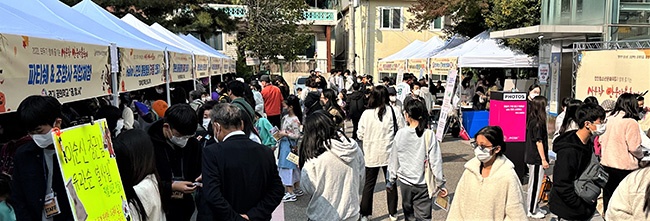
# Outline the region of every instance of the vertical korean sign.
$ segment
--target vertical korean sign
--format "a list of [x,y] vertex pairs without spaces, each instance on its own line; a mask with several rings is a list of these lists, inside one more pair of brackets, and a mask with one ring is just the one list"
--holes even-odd
[[0,34],[0,113],[15,111],[22,100],[31,95],[45,95],[52,96],[63,102],[70,102],[109,94],[112,92],[110,71],[108,46],[102,46],[45,39],[14,35]]
[[91,124],[86,124],[71,128],[65,129],[58,133],[53,134],[55,142],[57,158],[61,168],[70,204],[76,221],[95,220],[127,220],[129,215],[129,209],[118,169],[107,123],[104,118]]
[[222,60],[221,58],[217,58],[213,57],[211,58],[210,59],[210,70],[211,76],[219,75],[219,74],[223,73],[222,66]]
[[208,77],[210,74],[208,68],[210,64],[210,58],[206,56],[199,55],[195,55],[195,69],[196,77],[197,79],[204,78]]
[[561,68],[561,53],[553,53],[551,57],[551,65],[550,69],[551,73],[550,80],[550,87],[549,106],[550,112],[555,114],[559,113],[559,105],[558,107],[559,99],[559,80]]
[[193,79],[192,72],[192,54],[184,54],[173,52],[171,52],[170,61],[171,65],[170,69],[171,73],[171,82],[177,82],[191,80]]
[[647,72],[650,70],[650,49],[635,49],[631,50],[586,51],[581,52],[582,59],[579,63],[578,70],[576,76],[576,99],[583,99],[589,96],[593,96],[602,101],[608,99],[616,100],[622,93],[642,93],[647,90],[650,83],[650,73]]
[[447,83],[443,100],[443,104],[441,110],[436,131],[436,137],[439,142],[442,142],[443,137],[444,139],[446,123],[449,113],[456,108],[451,104],[452,98],[454,94],[458,72],[453,68],[448,75]]
[[120,57],[121,71],[119,88],[120,86],[120,92],[125,92],[137,90],[155,86],[165,83],[166,73],[165,75],[164,55],[164,51],[152,51],[120,48]]

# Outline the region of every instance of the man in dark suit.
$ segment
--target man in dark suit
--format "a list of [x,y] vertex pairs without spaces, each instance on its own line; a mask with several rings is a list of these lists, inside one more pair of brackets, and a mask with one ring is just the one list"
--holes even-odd
[[202,169],[203,189],[203,197],[213,215],[212,220],[270,220],[272,213],[280,203],[285,191],[279,176],[273,153],[269,148],[250,140],[243,132],[242,114],[238,106],[230,104],[218,104],[211,112],[212,125],[215,132],[215,136],[219,142],[204,148]]
[[[12,184],[12,192],[11,203],[14,208],[17,220],[37,221],[46,220],[73,220],[73,218],[59,164],[55,154],[55,150],[53,145],[52,132],[54,127],[60,127],[62,112],[61,105],[57,99],[50,97],[34,95],[26,98],[21,102],[17,110],[23,124],[32,138],[31,141],[18,148],[14,157],[14,170]],[[46,207],[48,212],[44,212]]]

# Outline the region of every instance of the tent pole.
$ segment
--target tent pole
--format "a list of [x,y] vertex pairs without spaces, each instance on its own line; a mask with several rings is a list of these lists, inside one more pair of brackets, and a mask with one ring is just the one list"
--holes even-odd
[[197,67],[196,61],[195,54],[192,54],[192,66],[193,64],[192,72],[193,90],[197,90],[197,85],[196,87],[197,81],[197,76],[196,65]]
[[111,43],[109,48],[111,60],[111,82],[112,82],[111,86],[112,102],[114,106],[119,107],[119,91],[120,91],[118,79],[119,70],[119,66],[118,49],[115,43]]
[[168,105],[171,105],[170,86],[171,77],[170,70],[169,51],[165,50],[165,65],[166,75],[165,79],[166,89],[166,97]]

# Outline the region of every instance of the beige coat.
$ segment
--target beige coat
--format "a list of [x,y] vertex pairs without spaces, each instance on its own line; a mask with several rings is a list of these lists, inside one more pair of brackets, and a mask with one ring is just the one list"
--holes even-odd
[[[386,105],[386,111],[380,122],[378,115],[379,110],[378,108],[365,110],[362,115],[359,122],[357,133],[358,138],[363,141],[362,146],[366,166],[371,168],[378,167],[388,166],[389,158],[391,151],[394,135],[393,113],[390,106]],[[395,112],[396,118],[399,113]]]
[[528,220],[524,206],[524,200],[522,188],[518,178],[514,170],[514,164],[504,156],[501,156],[496,159],[487,178],[483,178],[480,172],[480,161],[475,157],[465,164],[465,169],[454,194],[447,220],[453,221],[466,220]]
[[650,216],[646,217],[646,214],[643,210],[646,194],[645,195],[646,189],[650,183],[650,168],[646,168],[635,171],[624,178],[621,182],[610,200],[608,208],[605,214],[607,220],[646,220],[650,219]]

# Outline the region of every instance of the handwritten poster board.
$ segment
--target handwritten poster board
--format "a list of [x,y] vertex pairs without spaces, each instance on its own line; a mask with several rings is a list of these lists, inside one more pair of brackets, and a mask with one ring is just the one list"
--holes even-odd
[[405,60],[401,60],[397,61],[379,61],[378,64],[378,70],[379,72],[390,73],[397,73],[399,69],[400,70],[406,69],[405,68]]
[[171,52],[170,60],[171,82],[178,82],[191,80],[193,79],[192,72],[192,54],[183,54],[179,53]]
[[602,101],[608,99],[617,99],[622,93],[641,93],[648,89],[650,82],[650,53],[650,49],[634,49],[632,50],[585,51],[581,52],[582,59],[579,64],[576,79],[576,99],[583,99],[589,96],[593,96]]
[[414,74],[418,73],[419,74],[423,69],[425,74],[427,71],[428,73],[427,59],[409,59],[408,61],[408,65],[407,69],[409,73],[414,73]]
[[31,95],[46,95],[54,97],[63,102],[71,102],[109,94],[112,92],[109,59],[109,50],[108,45],[102,46],[36,38],[24,36],[3,34],[0,33],[0,113],[15,111],[22,100]]
[[196,78],[204,78],[209,76],[209,70],[208,70],[210,58],[206,56],[199,55],[195,55],[195,68]]
[[120,63],[121,68],[120,79],[120,92],[127,92],[152,87],[165,83],[166,73],[165,75],[164,51],[153,51],[119,48],[121,62]]
[[222,64],[222,58],[218,58],[212,57],[210,59],[210,74],[211,76],[215,76],[223,73]]
[[116,161],[106,120],[96,120],[93,124],[86,124],[62,130],[62,133],[53,135],[55,141],[57,158],[60,165],[68,196],[76,221],[95,220],[128,220],[129,210]]

